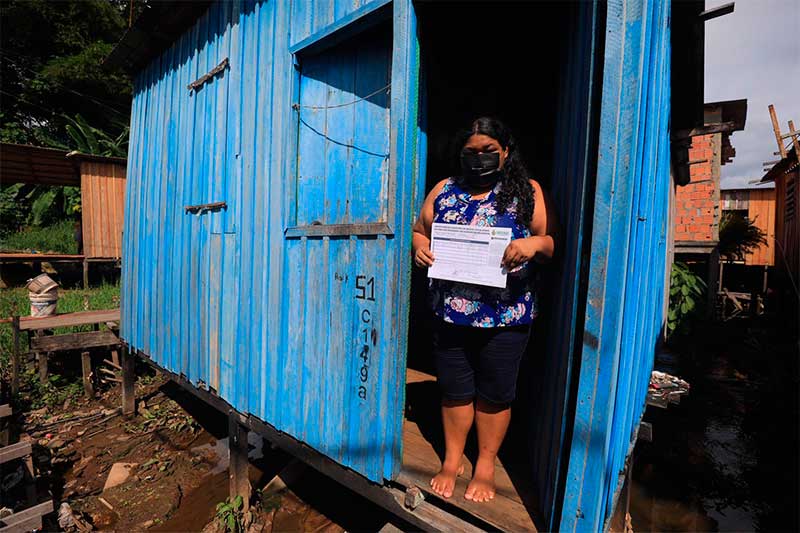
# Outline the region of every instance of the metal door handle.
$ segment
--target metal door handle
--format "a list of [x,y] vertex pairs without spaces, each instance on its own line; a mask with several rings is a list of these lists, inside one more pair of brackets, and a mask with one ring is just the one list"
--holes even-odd
[[221,209],[227,209],[227,203],[223,201],[221,202],[217,202],[202,204],[185,206],[184,208],[187,213],[196,213],[198,214],[204,211],[209,211]]

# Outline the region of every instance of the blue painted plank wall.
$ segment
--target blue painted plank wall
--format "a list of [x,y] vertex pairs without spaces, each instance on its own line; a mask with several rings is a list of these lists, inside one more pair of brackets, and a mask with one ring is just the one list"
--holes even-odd
[[560,525],[563,531],[596,531],[604,527],[621,481],[620,471],[630,451],[643,409],[654,351],[663,323],[663,307],[667,210],[669,192],[669,2],[650,0],[617,0],[608,2],[596,190],[594,206],[584,344],[581,356],[577,402]]
[[[195,25],[135,77],[126,214],[122,336],[131,347],[152,357],[158,364],[216,392],[240,411],[251,413],[376,481],[395,476],[399,466],[405,371],[405,337],[391,333],[406,326],[410,235],[349,235],[288,239],[284,234],[297,203],[296,160],[291,157],[298,126],[293,97],[297,88],[290,47],[341,18],[352,17],[387,2],[266,2],[242,1],[214,3]],[[390,71],[396,78],[391,95],[391,122],[386,92],[342,109],[349,122],[343,126],[332,109],[322,132],[330,138],[346,137],[354,147],[384,154],[393,146],[398,161],[359,159],[364,153],[322,141],[320,149],[309,145],[306,162],[321,165],[318,190],[303,191],[299,205],[327,216],[323,223],[383,220],[396,229],[408,227],[418,172],[399,159],[411,157],[402,135],[416,143],[416,124],[405,126],[404,115],[416,117],[415,68],[411,2],[398,1],[393,5],[395,31],[383,34],[384,50],[354,48],[338,57],[354,64],[350,83],[329,78],[321,89],[325,104],[355,100],[374,84],[387,85]],[[186,87],[226,58],[230,66],[195,91]],[[189,214],[184,206],[226,201],[225,209]],[[400,188],[403,195],[396,206],[388,206],[389,187]],[[346,202],[332,203],[341,187]],[[327,73],[335,77],[343,72],[328,67]]]

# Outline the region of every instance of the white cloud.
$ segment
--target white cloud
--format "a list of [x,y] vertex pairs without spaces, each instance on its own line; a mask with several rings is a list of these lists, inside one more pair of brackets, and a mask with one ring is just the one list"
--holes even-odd
[[[767,107],[770,103],[775,105],[782,132],[788,131],[787,121],[792,118],[796,128],[800,128],[800,43],[797,30],[800,25],[800,0],[736,0],[734,13],[705,22],[705,102],[748,98],[748,114],[745,130],[734,134],[730,139],[737,153],[733,161],[722,167],[723,184],[733,178],[739,183],[759,178],[765,173],[761,162],[779,159],[773,153],[777,148]],[[706,0],[707,9],[724,4],[731,0]]]

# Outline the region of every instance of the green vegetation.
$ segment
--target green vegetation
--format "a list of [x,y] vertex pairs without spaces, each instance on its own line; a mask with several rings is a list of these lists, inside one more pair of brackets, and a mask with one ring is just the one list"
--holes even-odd
[[78,254],[78,245],[74,235],[74,221],[64,220],[47,227],[38,227],[34,226],[28,227],[16,233],[10,233],[0,237],[0,250],[7,252],[25,252],[34,251],[44,253]]
[[216,519],[225,527],[226,533],[239,533],[244,530],[243,523],[243,498],[239,495],[232,499],[228,499],[224,502],[218,503],[216,507]]
[[[0,141],[47,146],[70,144],[71,140],[66,128],[78,114],[98,129],[107,132],[112,139],[121,134],[129,116],[132,87],[130,77],[121,69],[106,70],[101,64],[127,29],[130,12],[130,0],[86,0],[67,2],[54,2],[46,0],[7,0],[0,7],[2,29],[0,45],[3,51],[0,66],[0,77],[3,81],[3,109],[0,115]],[[134,17],[146,7],[147,1],[136,1],[134,5]]]
[[23,389],[29,391],[26,397],[28,405],[23,405],[23,410],[38,409],[44,407],[52,408],[62,406],[66,400],[75,400],[82,396],[84,392],[81,378],[70,380],[60,375],[50,375],[46,383],[40,383],[38,372],[31,369],[23,374],[21,385]]
[[737,212],[731,211],[725,211],[721,217],[719,232],[719,251],[721,256],[730,261],[734,260],[743,261],[746,255],[767,242],[765,233],[755,225],[755,221]]
[[690,322],[689,318],[699,310],[701,301],[706,289],[706,284],[701,277],[691,271],[685,263],[677,262],[672,265],[670,284],[670,301],[667,320],[667,332],[669,336],[679,333],[685,333],[688,329]]
[[[119,307],[120,285],[105,285],[87,290],[59,290],[58,312],[62,313],[86,310],[112,309]],[[15,315],[29,316],[30,306],[27,289],[22,288],[0,290],[0,317],[5,318]],[[10,372],[9,363],[9,357],[13,349],[12,333],[10,324],[0,324],[0,374],[6,375]],[[90,331],[92,327],[89,325],[85,326],[69,328],[55,328],[54,334],[83,331]],[[25,336],[23,336],[21,349],[28,350]]]

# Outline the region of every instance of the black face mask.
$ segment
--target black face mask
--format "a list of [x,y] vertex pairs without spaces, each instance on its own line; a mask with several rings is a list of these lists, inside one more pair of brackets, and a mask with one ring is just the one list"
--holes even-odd
[[500,161],[499,152],[483,153],[474,153],[466,152],[461,154],[461,163],[464,179],[467,185],[478,188],[485,188],[497,182],[500,177],[501,172],[499,169]]

